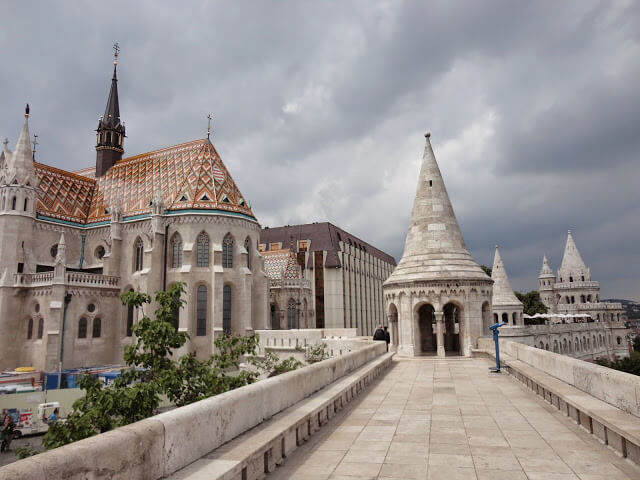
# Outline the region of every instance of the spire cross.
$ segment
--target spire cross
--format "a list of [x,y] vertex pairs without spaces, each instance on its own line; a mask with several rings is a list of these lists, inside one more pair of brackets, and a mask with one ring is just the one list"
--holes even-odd
[[117,65],[117,61],[120,49],[118,42],[117,42],[113,45],[114,55],[114,65]]
[[7,138],[5,138],[3,142],[3,144],[6,151],[7,147],[7,146],[9,142]]
[[212,118],[211,114],[208,114],[207,117],[208,121],[207,134],[207,139],[210,139],[211,127],[211,122]]
[[32,155],[33,160],[35,160],[36,147],[38,144],[37,140],[38,136],[39,135],[35,134],[33,135],[34,139],[32,142],[33,146]]

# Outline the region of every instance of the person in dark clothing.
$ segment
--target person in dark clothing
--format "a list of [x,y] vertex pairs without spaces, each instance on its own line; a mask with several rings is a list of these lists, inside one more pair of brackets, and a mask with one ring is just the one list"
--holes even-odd
[[0,446],[0,451],[3,452],[9,450],[15,427],[15,424],[11,415],[10,414],[6,414],[2,427],[0,434],[1,443]]
[[386,341],[386,335],[383,329],[382,325],[378,325],[378,327],[374,333],[373,338],[374,341]]
[[383,329],[384,327],[385,338],[387,346],[387,353],[389,350],[390,338],[390,334],[388,330],[388,326],[384,326]]

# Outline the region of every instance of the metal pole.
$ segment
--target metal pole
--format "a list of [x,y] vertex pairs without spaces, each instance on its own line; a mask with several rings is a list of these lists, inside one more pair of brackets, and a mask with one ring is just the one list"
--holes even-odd
[[499,345],[499,331],[497,328],[493,331],[494,343],[495,341],[496,362],[496,373],[500,373],[500,366]]

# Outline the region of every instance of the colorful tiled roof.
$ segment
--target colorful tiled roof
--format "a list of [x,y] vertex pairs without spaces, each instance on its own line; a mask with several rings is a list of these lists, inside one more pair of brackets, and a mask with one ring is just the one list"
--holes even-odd
[[36,163],[36,169],[39,179],[37,211],[40,215],[76,222],[89,224],[110,219],[109,208],[119,206],[124,217],[151,213],[151,201],[156,191],[161,192],[165,207],[168,211],[189,210],[219,210],[243,214],[255,218],[251,209],[236,185],[214,147],[206,138],[119,160],[104,176],[93,179],[92,169],[82,169],[75,174]]
[[300,277],[300,268],[297,262],[295,254],[289,249],[281,249],[272,251],[260,252],[264,259],[264,270],[268,277],[272,279],[296,279]]

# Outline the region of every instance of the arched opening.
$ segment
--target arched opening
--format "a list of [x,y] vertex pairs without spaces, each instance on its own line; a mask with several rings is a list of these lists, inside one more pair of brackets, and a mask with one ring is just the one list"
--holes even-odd
[[197,238],[197,267],[201,267],[204,268],[209,267],[209,236],[205,232],[201,232]]
[[14,195],[12,198],[12,205],[11,209],[14,210],[16,210],[16,207],[17,199]]
[[38,326],[37,339],[41,339],[43,338],[44,322],[43,318],[40,318],[38,322]]
[[294,329],[298,328],[298,321],[297,317],[298,313],[297,302],[293,298],[289,298],[287,305],[287,329]]
[[446,352],[460,352],[460,319],[461,311],[459,307],[452,303],[448,303],[443,307],[444,319],[444,347]]
[[512,323],[513,325],[517,325],[518,314],[517,312],[513,312],[512,315]]
[[23,210],[26,212],[28,208],[28,200],[26,197],[24,200],[24,206]]
[[99,317],[95,317],[93,321],[92,332],[92,337],[95,338],[100,338],[101,334],[101,320]]
[[222,248],[223,246],[222,255],[222,264],[223,268],[233,268],[233,249],[234,243],[233,238],[229,232],[224,238]]
[[278,307],[276,303],[271,303],[270,306],[271,329],[276,330],[280,329],[280,325],[278,315]]
[[144,244],[141,238],[139,236],[135,242],[134,265],[134,271],[142,271],[144,264]]
[[422,353],[436,352],[435,318],[434,309],[432,305],[428,304],[423,304],[418,311],[418,322],[420,338],[420,349]]
[[225,334],[230,335],[232,330],[231,331],[232,313],[232,290],[230,285],[225,285],[223,288],[223,330]]
[[558,344],[557,340],[554,340],[553,347],[553,352],[555,353],[559,353],[558,350]]
[[251,242],[250,237],[246,237],[245,241],[244,242],[244,247],[247,253],[246,267],[250,270],[251,270],[251,263],[252,265],[251,258]]
[[78,337],[79,339],[83,339],[87,337],[87,319],[83,317],[79,319],[78,328]]
[[176,232],[172,238],[171,245],[171,256],[172,254],[171,268],[178,268],[182,266],[183,252],[183,246],[181,236]]
[[545,345],[545,350],[548,351],[549,351],[549,345],[547,342]]
[[197,287],[196,304],[196,336],[206,336],[207,303],[207,288],[204,284]]
[[489,304],[489,302],[484,302],[482,306],[483,333],[485,335],[489,335],[490,333],[489,327],[491,326],[491,308]]
[[544,345],[542,341],[540,342],[539,343],[539,347],[540,349],[544,349]]
[[389,312],[388,316],[390,335],[390,343],[395,352],[399,344],[398,321],[398,314],[397,307],[392,303],[389,307]]
[[504,312],[506,313],[502,313],[502,322],[503,322],[507,324],[509,323],[509,318],[508,313]]
[[494,313],[493,315],[494,321],[494,323],[499,323],[499,317],[497,313]]

